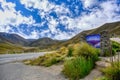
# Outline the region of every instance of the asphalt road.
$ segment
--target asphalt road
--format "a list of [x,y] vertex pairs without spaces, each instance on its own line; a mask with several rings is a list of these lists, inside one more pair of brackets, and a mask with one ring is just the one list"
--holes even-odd
[[[0,80],[68,80],[61,74],[63,67],[62,69],[63,65],[54,65],[50,67],[36,66],[34,66],[26,65],[20,62],[15,62],[18,61],[19,61],[27,59],[31,59],[36,58],[40,56],[42,56],[47,53],[49,52],[41,52],[39,53],[35,53],[19,54],[10,54],[0,55]],[[50,51],[49,53],[51,53]]]
[[62,66],[60,65],[54,65],[50,67],[35,66],[25,65],[23,63],[17,62],[13,62],[15,63],[9,63],[0,65],[0,80],[68,80],[62,75],[61,70],[62,72]]
[[6,54],[0,55],[0,65],[6,63],[18,61],[22,61],[23,60],[36,58],[40,56],[42,56],[47,53],[51,53],[49,52],[41,52],[37,53],[29,53],[15,54]]

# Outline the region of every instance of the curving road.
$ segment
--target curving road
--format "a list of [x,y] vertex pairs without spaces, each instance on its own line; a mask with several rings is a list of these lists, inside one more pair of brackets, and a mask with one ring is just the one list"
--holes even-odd
[[0,65],[6,63],[17,61],[20,61],[28,59],[32,59],[36,58],[40,56],[42,56],[47,53],[52,53],[50,52],[40,52],[38,53],[29,53],[15,54],[6,54],[0,55]]
[[0,80],[67,80],[61,73],[63,66],[64,65],[59,64],[61,65],[54,65],[50,67],[34,66],[26,65],[20,62],[13,62],[15,61],[19,61],[27,59],[31,59],[36,58],[40,56],[42,56],[47,53],[53,53],[51,52],[42,52],[38,53],[34,53],[20,54],[10,54],[0,55]]

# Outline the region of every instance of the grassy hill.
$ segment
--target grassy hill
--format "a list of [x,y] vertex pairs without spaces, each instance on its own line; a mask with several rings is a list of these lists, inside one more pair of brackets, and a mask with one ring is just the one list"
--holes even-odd
[[118,36],[119,38],[120,36],[120,20],[119,22],[107,23],[99,27],[94,29],[81,32],[72,38],[66,41],[59,44],[58,42],[58,46],[56,43],[56,46],[53,46],[57,48],[57,47],[66,46],[70,44],[79,43],[77,42],[84,41],[83,37],[86,35],[94,34],[98,34],[102,31],[106,30],[110,32],[109,33],[112,35],[113,34]]
[[[107,23],[99,27],[94,29],[81,32],[72,38],[68,40],[64,41],[54,40],[50,38],[41,38],[37,40],[27,40],[23,38],[18,35],[14,34],[2,33],[0,33],[0,53],[7,53],[24,52],[22,51],[27,52],[31,52],[40,51],[41,49],[45,49],[49,50],[58,49],[64,46],[68,46],[66,45],[77,43],[81,41],[82,41],[86,40],[84,39],[85,35],[95,34],[99,34],[101,31],[105,30],[109,31],[110,34],[112,35],[112,34],[116,35],[120,37],[120,20],[119,22]],[[24,46],[26,45],[31,47],[33,48],[26,48],[28,49],[21,47]],[[18,46],[18,45],[22,45],[22,46]]]
[[0,42],[8,42],[14,44],[20,45],[24,45],[24,46],[28,44],[29,42],[29,41],[20,36],[16,34],[12,34],[1,32],[0,33]]
[[55,44],[59,44],[64,41],[54,40],[50,38],[45,37],[47,38],[45,38],[41,38],[35,41],[34,41],[28,45],[34,47],[39,47],[41,49],[51,48],[49,49],[53,48],[54,45],[56,48],[57,45]]
[[23,53],[32,52],[36,52],[41,51],[39,48],[35,47],[26,47],[14,44],[13,44],[6,42],[0,42],[0,54],[14,54]]
[[24,51],[24,50],[25,49],[20,46],[9,43],[8,43],[2,42],[4,43],[0,43],[0,54],[8,54],[8,53],[10,54],[13,53],[11,54],[16,53],[20,53]]

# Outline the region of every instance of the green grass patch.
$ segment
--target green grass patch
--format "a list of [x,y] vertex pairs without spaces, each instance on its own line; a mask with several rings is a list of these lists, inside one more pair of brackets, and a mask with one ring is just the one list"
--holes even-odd
[[54,64],[56,64],[60,62],[64,62],[63,61],[65,57],[65,55],[62,55],[58,53],[51,53],[49,54],[50,53],[43,55],[45,56],[40,56],[40,57],[33,60],[28,60],[24,61],[25,63],[29,61],[30,62],[26,64],[41,66],[45,66],[48,67]]
[[64,64],[64,66],[63,73],[69,78],[71,79],[69,80],[79,80],[79,79],[84,77],[89,74],[89,73],[92,69],[94,65],[92,59],[91,58],[87,59],[83,57],[77,57],[71,60],[67,60]]
[[20,53],[24,51],[24,48],[20,47],[22,46],[15,45],[8,43],[0,43],[0,54],[11,54]]
[[96,79],[94,80],[110,80],[106,77],[101,77]]
[[112,52],[114,56],[119,49],[120,51],[120,44],[116,42],[112,41]]
[[110,80],[120,80],[120,62],[114,62],[113,65],[110,66],[102,70],[105,75],[105,77],[106,77]]
[[45,54],[45,55],[33,60],[31,60],[30,59],[29,64],[34,65],[36,65],[47,66],[47,67],[52,65],[55,64],[60,63],[58,62],[63,62],[67,59],[69,59],[69,57],[73,57],[71,58],[82,56],[86,58],[86,59],[91,58],[92,58],[93,62],[95,62],[98,58],[98,50],[94,48],[86,43],[77,43],[79,44],[74,44],[67,47],[62,47],[57,51],[53,53],[47,54]]
[[88,44],[86,43],[81,42],[80,44],[76,44],[74,47],[74,50],[73,55],[76,56],[82,56],[86,58],[86,59],[91,58],[94,60],[94,63],[97,59],[98,61],[98,55],[100,54],[100,50],[95,48],[94,48]]

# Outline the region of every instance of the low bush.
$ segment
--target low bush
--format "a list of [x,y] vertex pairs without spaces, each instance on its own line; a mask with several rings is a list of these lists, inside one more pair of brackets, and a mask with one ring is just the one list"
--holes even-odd
[[98,60],[98,56],[100,52],[99,53],[99,49],[94,48],[88,44],[86,43],[82,43],[84,42],[81,43],[74,46],[74,55],[77,56],[82,56],[86,58],[87,59],[88,58],[92,58],[94,61]]
[[67,60],[64,64],[63,72],[66,76],[70,78],[70,80],[80,80],[78,79],[85,77],[88,73],[89,75],[89,73],[93,67],[94,66],[93,63],[92,59],[88,58],[89,59],[85,59],[84,57],[76,57],[76,58],[69,60]]
[[106,77],[101,77],[96,79],[94,80],[110,80]]
[[60,60],[55,57],[52,57],[48,59],[43,62],[42,65],[46,66],[47,67],[48,67],[59,62]]
[[73,51],[74,51],[72,47],[69,47],[68,50],[67,56],[69,57],[73,56]]
[[63,62],[65,55],[62,55],[56,52],[56,53],[45,54],[44,56],[40,56],[40,57],[33,60],[28,60],[24,61],[25,63],[28,62],[30,63],[26,63],[32,65],[44,66],[48,67],[54,64],[57,64],[59,62]]
[[120,51],[120,44],[116,42],[112,41],[112,54],[115,55],[115,54],[119,49]]
[[48,54],[45,54],[45,55],[33,60],[31,60],[30,59],[29,64],[34,65],[49,66],[50,66],[59,62],[64,62],[64,60],[68,58],[69,60],[71,56],[72,58],[82,56],[86,58],[87,59],[91,58],[93,60],[93,64],[98,58],[98,55],[99,51],[86,43],[79,43],[77,44],[73,44],[67,47],[63,47],[61,48],[56,52]]
[[106,68],[102,70],[106,77],[110,80],[120,80],[120,62],[114,62],[113,65]]

